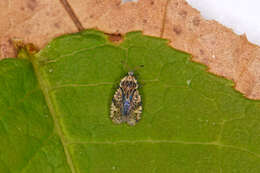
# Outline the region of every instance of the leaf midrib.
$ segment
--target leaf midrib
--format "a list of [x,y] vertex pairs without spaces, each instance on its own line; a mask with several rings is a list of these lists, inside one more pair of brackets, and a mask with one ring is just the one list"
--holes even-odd
[[40,72],[39,67],[39,65],[36,59],[38,57],[36,57],[34,56],[30,57],[31,64],[32,63],[35,75],[38,81],[39,86],[42,91],[48,108],[52,117],[54,124],[54,131],[55,129],[61,141],[65,154],[67,163],[72,173],[76,173],[75,168],[73,164],[71,156],[68,149],[66,145],[66,139],[63,137],[65,136],[60,125],[57,115],[49,93],[49,89],[51,89],[51,88],[47,80],[44,80],[44,76],[45,74]]

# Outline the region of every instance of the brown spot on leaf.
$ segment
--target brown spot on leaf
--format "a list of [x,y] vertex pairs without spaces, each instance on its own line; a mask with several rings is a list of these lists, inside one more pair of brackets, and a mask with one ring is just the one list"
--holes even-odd
[[11,39],[8,39],[8,43],[10,44],[14,44],[13,43]]
[[7,42],[0,44],[0,56],[3,57],[15,57],[16,55],[16,51],[13,45],[11,44],[13,43],[9,43],[9,39]]
[[200,50],[200,54],[203,55],[204,53],[204,52],[201,48]]
[[118,7],[122,6],[121,5],[121,1],[117,2],[115,5]]
[[192,22],[193,22],[193,25],[198,26],[199,26],[200,22],[200,18],[199,17],[195,17]]
[[58,22],[53,25],[57,28],[60,28],[60,23]]
[[36,7],[38,5],[36,0],[29,0],[27,3],[27,7],[31,10],[33,11]]
[[34,54],[38,52],[38,50],[32,43],[28,43],[26,46],[27,51],[31,54]]
[[154,1],[151,1],[150,4],[153,5],[154,5]]
[[183,10],[181,10],[178,14],[184,18],[186,18],[187,15],[187,11]]
[[145,19],[144,18],[143,23],[147,23],[147,20]]
[[38,52],[38,49],[31,43],[24,43],[23,40],[19,39],[15,39],[11,40],[11,41],[15,49],[16,53],[20,51],[22,49],[26,50],[29,54],[34,54]]
[[178,35],[180,35],[182,31],[181,27],[176,25],[173,27],[173,31]]
[[123,40],[123,36],[120,34],[107,34],[108,36],[109,41],[113,42],[114,43],[121,43]]
[[25,29],[25,33],[29,35],[30,33],[31,35],[31,32],[29,28],[27,29]]

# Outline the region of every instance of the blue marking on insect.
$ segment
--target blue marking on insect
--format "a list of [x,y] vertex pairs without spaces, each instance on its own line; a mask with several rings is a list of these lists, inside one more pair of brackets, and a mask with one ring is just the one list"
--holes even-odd
[[126,116],[127,115],[129,114],[130,106],[130,101],[125,101],[127,100],[123,101],[123,113],[122,114]]

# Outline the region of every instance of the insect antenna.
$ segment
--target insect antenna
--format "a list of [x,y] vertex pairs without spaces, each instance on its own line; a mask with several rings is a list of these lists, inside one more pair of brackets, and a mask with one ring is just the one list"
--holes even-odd
[[134,68],[130,68],[130,66],[128,65],[126,60],[120,62],[123,64],[123,70],[129,72],[127,73],[131,72],[133,74],[134,73],[141,68],[145,66],[143,64],[141,65],[135,66]]

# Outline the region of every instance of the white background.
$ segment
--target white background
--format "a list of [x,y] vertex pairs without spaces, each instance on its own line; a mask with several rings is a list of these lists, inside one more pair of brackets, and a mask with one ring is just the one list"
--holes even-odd
[[193,7],[199,10],[204,18],[209,19],[214,19],[226,26],[233,29],[237,34],[241,34],[246,33],[247,37],[249,41],[254,43],[260,45],[260,0],[187,0],[188,3]]

